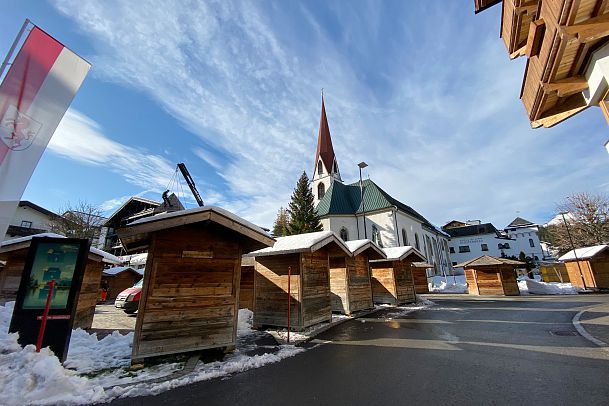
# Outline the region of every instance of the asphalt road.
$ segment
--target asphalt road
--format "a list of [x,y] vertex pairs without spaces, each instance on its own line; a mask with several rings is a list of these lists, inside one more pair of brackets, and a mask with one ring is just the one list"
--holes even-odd
[[609,301],[609,296],[492,298],[452,297],[432,297],[437,306],[396,318],[385,311],[368,318],[349,321],[320,335],[317,342],[328,341],[296,356],[277,363],[222,379],[197,383],[150,397],[120,399],[112,403],[119,405],[282,405],[477,405],[609,405],[609,352],[592,344],[577,334],[571,323],[572,318],[581,308]]

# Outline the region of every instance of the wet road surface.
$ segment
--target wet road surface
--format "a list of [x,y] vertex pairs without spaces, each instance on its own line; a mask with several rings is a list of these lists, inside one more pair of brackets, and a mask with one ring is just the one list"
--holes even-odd
[[321,334],[315,341],[318,345],[301,354],[277,363],[222,379],[197,383],[172,390],[156,396],[120,399],[112,403],[119,405],[181,405],[194,404],[217,405],[404,405],[470,405],[474,404],[495,405],[529,404],[536,405],[609,405],[609,352],[592,344],[577,334],[570,321],[578,311],[592,305],[609,302],[609,295],[548,297],[481,298],[430,295],[437,306],[400,316],[395,310],[385,310],[367,318],[352,320]]

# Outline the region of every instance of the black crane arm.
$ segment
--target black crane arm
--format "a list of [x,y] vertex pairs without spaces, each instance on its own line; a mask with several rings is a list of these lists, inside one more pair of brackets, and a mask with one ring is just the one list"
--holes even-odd
[[203,207],[204,203],[199,193],[196,188],[195,184],[184,163],[178,163],[177,165],[184,178],[190,189],[199,206],[199,207]]

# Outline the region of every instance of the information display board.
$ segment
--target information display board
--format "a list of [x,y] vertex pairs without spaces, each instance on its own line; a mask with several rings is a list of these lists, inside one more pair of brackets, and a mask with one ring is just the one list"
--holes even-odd
[[42,344],[43,348],[48,346],[63,363],[67,354],[78,297],[86,264],[88,249],[88,240],[63,238],[35,237],[31,242],[22,276],[9,331],[19,333],[19,341],[21,345],[35,344],[40,330],[41,321],[51,286],[50,282],[54,281],[51,297],[49,315]]

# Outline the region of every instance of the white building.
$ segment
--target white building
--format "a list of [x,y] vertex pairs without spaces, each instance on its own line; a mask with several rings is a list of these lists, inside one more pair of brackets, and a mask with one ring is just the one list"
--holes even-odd
[[357,182],[349,184],[343,183],[333,148],[325,110],[323,98],[314,173],[312,181],[312,188],[317,211],[325,230],[334,231],[345,241],[369,238],[382,247],[413,246],[425,255],[426,261],[433,265],[435,274],[450,274],[452,270],[451,261],[448,252],[448,235],[433,225],[414,209],[392,197],[371,180],[364,180],[361,185]]
[[519,257],[521,252],[537,261],[544,259],[544,254],[538,234],[538,225],[518,217],[503,230],[498,230],[490,223],[482,223],[478,220],[465,222],[451,221],[442,228],[452,237],[449,243],[449,251],[454,265],[483,255],[487,255],[500,257],[505,256],[512,256]]
[[50,225],[53,219],[57,217],[56,214],[48,210],[29,201],[20,201],[13,217],[10,223],[6,233],[1,241],[22,237],[48,232],[50,231]]

